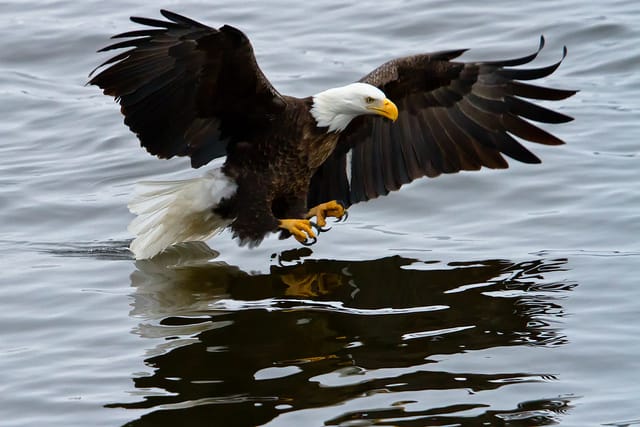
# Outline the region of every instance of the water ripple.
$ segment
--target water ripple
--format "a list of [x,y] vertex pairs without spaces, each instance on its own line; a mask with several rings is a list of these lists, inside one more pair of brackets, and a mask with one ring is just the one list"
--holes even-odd
[[397,308],[384,308],[368,309],[348,307],[341,301],[318,301],[298,299],[283,299],[271,298],[262,300],[246,301],[231,299],[221,299],[209,304],[210,309],[217,311],[226,311],[233,312],[247,310],[288,311],[304,311],[331,312],[349,314],[361,316],[398,315],[403,314],[421,313],[445,310],[450,307],[443,305]]

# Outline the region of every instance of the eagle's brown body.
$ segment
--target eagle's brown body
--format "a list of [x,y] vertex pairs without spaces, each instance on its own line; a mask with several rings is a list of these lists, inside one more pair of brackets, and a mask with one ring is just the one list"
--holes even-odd
[[537,53],[509,60],[477,62],[454,62],[465,50],[454,50],[396,58],[373,70],[357,83],[328,90],[304,99],[282,95],[271,85],[258,66],[250,42],[241,31],[228,25],[215,29],[163,9],[165,20],[131,17],[146,28],[113,36],[126,39],[102,49],[131,48],[102,63],[103,69],[89,81],[119,101],[126,124],[150,153],[161,158],[189,155],[192,167],[198,168],[216,158],[226,156],[224,165],[200,180],[151,186],[129,205],[139,216],[129,228],[139,236],[131,246],[137,257],[149,257],[175,242],[207,239],[216,230],[229,225],[241,243],[257,244],[269,233],[280,230],[304,242],[305,233],[313,238],[309,217],[340,216],[345,212],[332,201],[341,200],[344,207],[386,194],[415,179],[466,170],[509,167],[503,155],[525,163],[540,163],[539,159],[520,143],[524,140],[550,145],[563,144],[561,140],[530,122],[562,123],[573,119],[567,115],[533,104],[526,99],[559,100],[572,96],[576,91],[547,88],[522,82],[542,78],[554,72],[561,62],[539,68],[518,68],[536,59]]
[[260,242],[268,231],[275,231],[278,227],[280,218],[303,218],[308,210],[307,201],[310,182],[315,172],[325,161],[335,149],[339,136],[336,132],[327,134],[326,129],[318,127],[310,112],[312,98],[301,99],[285,96],[286,107],[280,114],[288,119],[282,121],[274,122],[274,126],[266,126],[263,133],[256,135],[251,142],[238,142],[228,153],[223,169],[224,173],[234,179],[238,186],[236,194],[230,199],[226,199],[214,210],[225,218],[233,219],[231,226],[235,237],[239,238],[241,242],[253,244]]

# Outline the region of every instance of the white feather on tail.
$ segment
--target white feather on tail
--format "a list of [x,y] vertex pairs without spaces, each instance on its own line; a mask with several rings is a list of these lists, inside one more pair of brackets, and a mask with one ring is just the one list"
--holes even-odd
[[198,178],[178,181],[141,182],[137,184],[133,199],[128,205],[129,210],[138,216],[129,224],[128,231],[137,236],[129,246],[136,259],[149,259],[171,245],[182,242],[207,240],[229,224],[231,220],[221,218],[212,211],[223,198],[231,197],[235,193],[237,185],[223,173],[221,169],[217,168]]

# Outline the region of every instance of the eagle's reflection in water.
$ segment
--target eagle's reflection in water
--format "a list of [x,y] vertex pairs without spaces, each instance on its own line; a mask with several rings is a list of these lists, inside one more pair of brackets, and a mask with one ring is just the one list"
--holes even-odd
[[[188,418],[190,425],[211,425],[212,420],[224,420],[223,425],[262,425],[287,412],[337,405],[317,424],[338,425],[388,425],[554,425],[569,406],[570,397],[556,396],[526,400],[515,407],[503,407],[500,397],[510,384],[555,381],[548,372],[531,372],[512,358],[503,371],[487,371],[476,353],[501,348],[559,346],[566,341],[557,320],[564,315],[561,300],[576,284],[559,280],[568,260],[539,258],[521,263],[501,259],[451,262],[427,261],[394,256],[374,260],[348,261],[310,259],[311,251],[306,248],[278,255],[269,274],[252,274],[214,259],[217,254],[203,245],[182,245],[152,260],[136,262],[137,270],[131,275],[134,301],[132,315],[143,319],[135,332],[147,338],[164,339],[144,362],[154,371],[148,376],[134,376],[133,382],[144,398],[134,403],[115,403],[108,406],[149,410],[129,425],[175,425]],[[361,409],[368,396],[385,392],[385,405]],[[446,370],[459,359],[466,368]]]

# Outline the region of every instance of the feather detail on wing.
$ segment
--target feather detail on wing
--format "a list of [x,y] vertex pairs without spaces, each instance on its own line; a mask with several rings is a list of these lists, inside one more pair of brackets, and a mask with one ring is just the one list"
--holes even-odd
[[162,158],[177,156],[191,156],[192,167],[200,167],[215,158],[225,155],[228,145],[240,140],[250,140],[249,133],[260,131],[270,117],[284,109],[285,102],[259,69],[249,39],[240,31],[228,25],[215,29],[169,11],[161,10],[167,21],[132,16],[132,21],[149,28],[122,33],[112,38],[127,39],[105,47],[101,51],[129,48],[104,62],[97,68],[106,67],[88,82],[102,88],[105,94],[114,96],[119,103],[127,125],[139,138],[142,144],[150,153]]
[[569,116],[531,103],[525,99],[560,100],[573,95],[576,91],[547,88],[522,82],[546,77],[555,71],[566,55],[566,47],[561,60],[549,66],[526,69],[516,67],[533,61],[544,45],[542,37],[538,51],[529,55],[509,60],[481,62],[457,62],[451,61],[465,51],[459,50],[410,56],[393,60],[382,65],[360,80],[378,87],[399,107],[399,117],[395,123],[376,117],[359,117],[341,134],[338,147],[312,178],[309,196],[309,206],[333,199],[341,200],[347,205],[368,200],[398,189],[404,184],[422,176],[435,177],[443,173],[452,173],[464,170],[476,170],[482,167],[504,168],[509,167],[502,154],[524,163],[540,163],[539,159],[515,138],[550,145],[563,144],[561,140],[530,122],[563,123],[573,119]]

